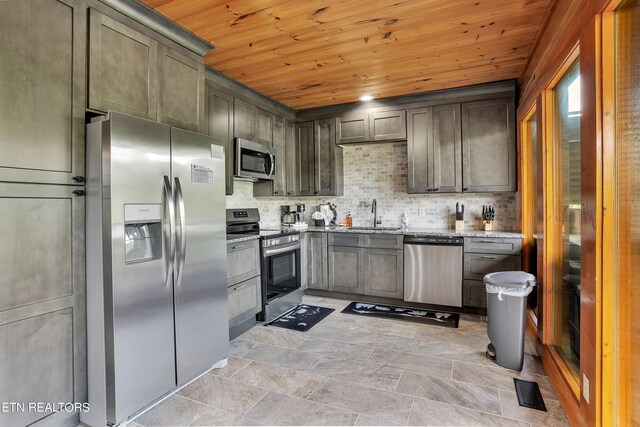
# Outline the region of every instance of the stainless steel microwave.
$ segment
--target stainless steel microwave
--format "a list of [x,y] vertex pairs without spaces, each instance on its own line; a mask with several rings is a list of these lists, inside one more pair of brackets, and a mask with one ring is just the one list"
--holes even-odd
[[235,138],[235,176],[241,178],[253,180],[274,180],[276,171],[276,154],[274,149],[258,143],[240,138]]

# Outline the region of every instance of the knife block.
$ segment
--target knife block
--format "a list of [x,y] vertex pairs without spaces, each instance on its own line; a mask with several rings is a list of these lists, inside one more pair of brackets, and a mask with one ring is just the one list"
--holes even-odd
[[484,230],[487,231],[493,231],[493,221],[489,221],[485,220],[484,222],[483,220],[484,226]]
[[458,232],[463,232],[464,230],[464,220],[456,220],[455,223],[455,231]]

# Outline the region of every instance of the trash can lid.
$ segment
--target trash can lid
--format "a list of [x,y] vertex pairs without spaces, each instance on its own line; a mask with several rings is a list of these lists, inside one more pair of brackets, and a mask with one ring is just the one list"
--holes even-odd
[[502,287],[521,288],[525,288],[528,286],[535,286],[536,282],[535,276],[531,274],[521,271],[507,271],[503,272],[498,272],[490,273],[484,276],[484,284]]

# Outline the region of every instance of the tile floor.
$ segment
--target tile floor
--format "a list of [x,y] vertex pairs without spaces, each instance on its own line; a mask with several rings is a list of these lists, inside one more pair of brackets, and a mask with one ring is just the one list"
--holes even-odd
[[[501,368],[484,356],[487,343],[486,324],[469,317],[462,317],[458,330],[393,320],[369,318],[339,313],[350,301],[305,296],[305,303],[333,308],[337,310],[306,333],[259,325],[232,341],[228,367],[210,372],[131,422],[130,426],[287,425],[434,425],[549,426],[568,425],[566,417],[532,345],[527,343],[524,368],[521,373]],[[512,377],[538,381],[548,412],[519,407],[514,389]]]

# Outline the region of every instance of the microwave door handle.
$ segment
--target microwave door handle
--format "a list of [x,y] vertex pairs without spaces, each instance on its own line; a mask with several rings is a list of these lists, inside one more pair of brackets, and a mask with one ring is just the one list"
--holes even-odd
[[179,178],[176,176],[175,181],[176,197],[177,205],[176,207],[179,214],[180,228],[180,237],[179,252],[176,257],[177,265],[177,273],[176,286],[180,286],[182,280],[185,261],[186,249],[186,226],[185,207],[183,194]]
[[275,169],[275,154],[274,154],[270,152],[269,154],[271,159],[271,166],[269,175],[270,177],[274,175]]
[[166,201],[169,214],[168,222],[169,224],[169,230],[167,234],[166,227],[164,232],[165,244],[168,244],[168,248],[165,247],[165,255],[167,258],[165,287],[169,286],[171,281],[174,269],[175,245],[175,214],[173,197],[170,179],[165,174],[163,182],[164,194]]
[[271,169],[271,154],[268,149],[264,158],[264,172],[266,177],[268,177]]

